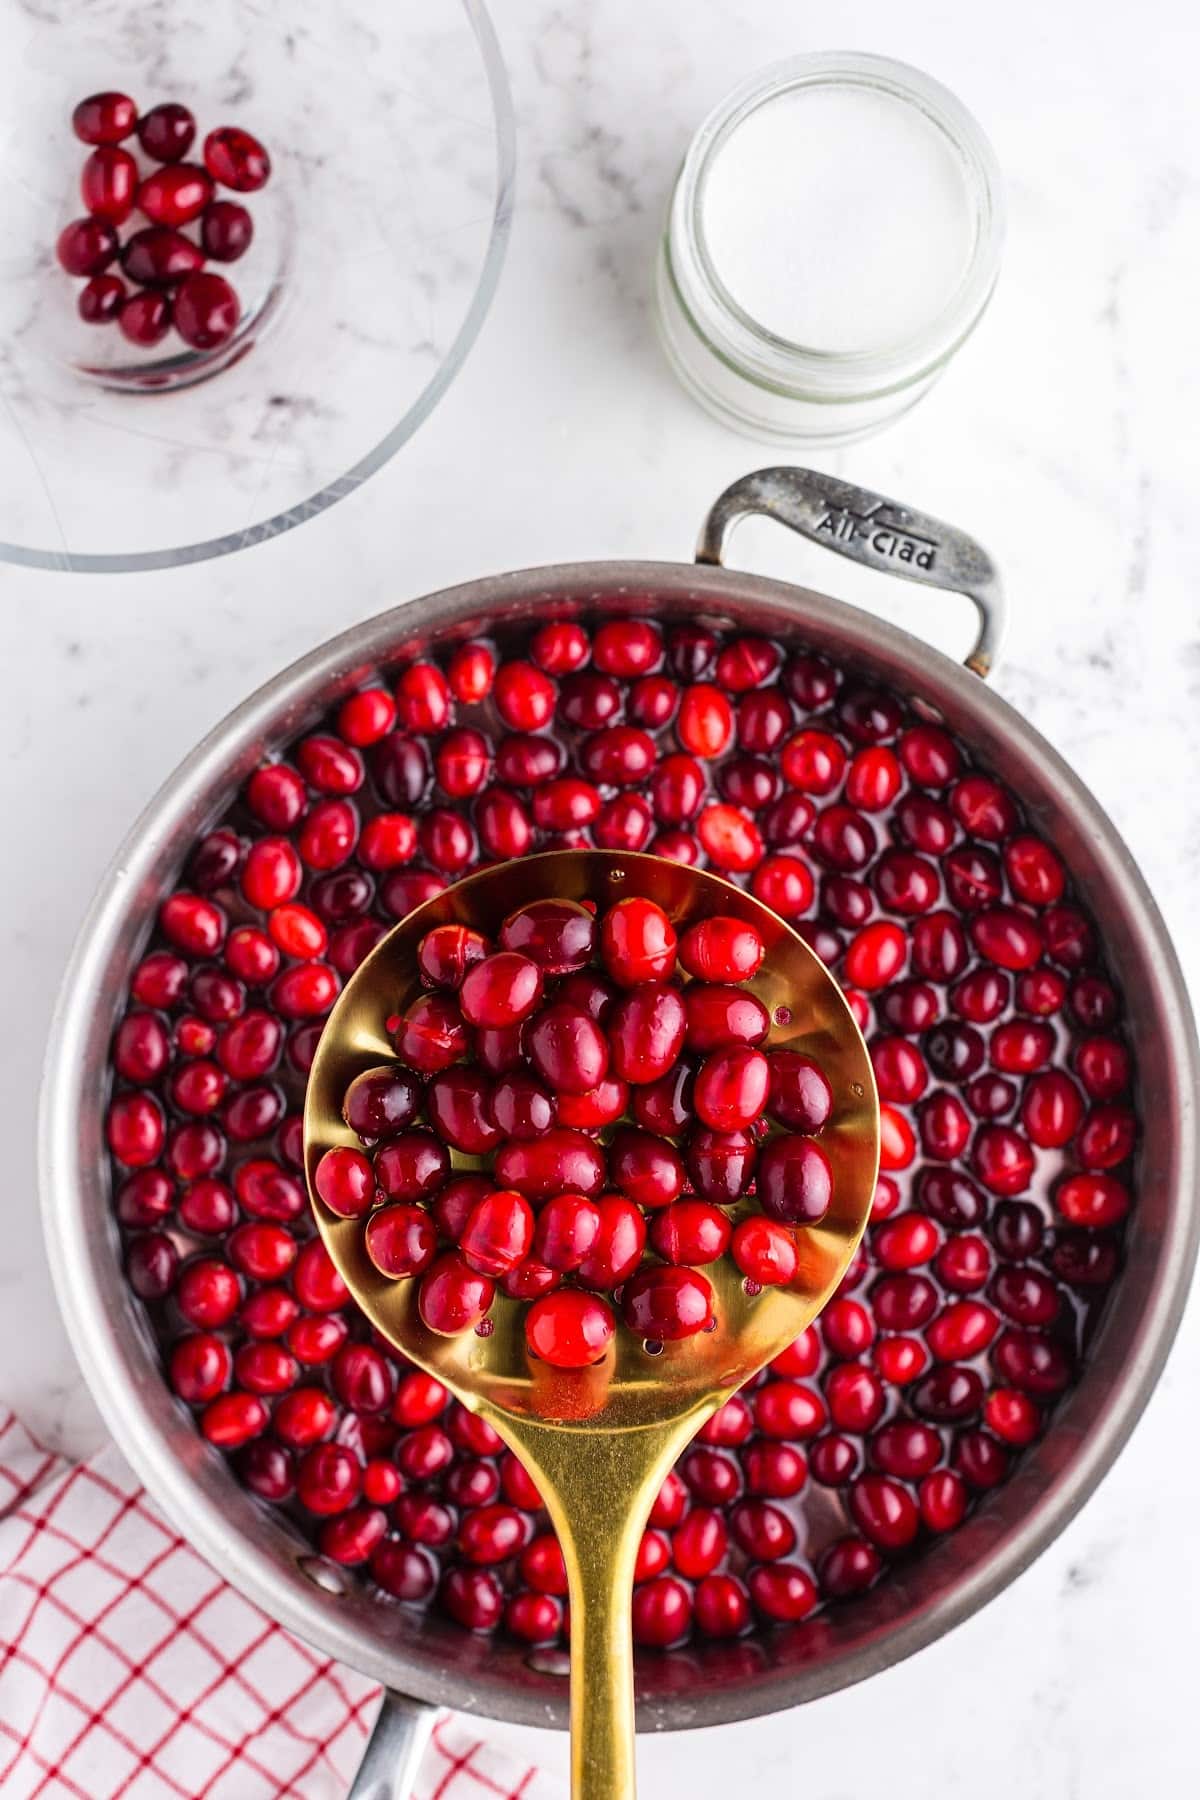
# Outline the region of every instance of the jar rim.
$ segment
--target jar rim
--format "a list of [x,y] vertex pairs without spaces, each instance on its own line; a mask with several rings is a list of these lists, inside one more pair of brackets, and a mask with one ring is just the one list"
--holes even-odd
[[[735,370],[779,392],[834,401],[896,391],[936,369],[956,351],[982,315],[996,283],[1005,232],[1003,181],[993,148],[977,121],[947,88],[918,69],[892,58],[861,52],[825,52],[798,56],[755,73],[726,96],[703,122],[686,153],[671,206],[666,247],[669,273],[681,304],[712,351]],[[973,239],[965,269],[953,292],[926,325],[892,343],[851,350],[823,350],[787,339],[758,322],[734,298],[716,268],[704,228],[704,202],[708,179],[717,156],[743,122],[761,107],[787,93],[806,87],[868,89],[912,106],[947,139],[965,175],[973,217]]]

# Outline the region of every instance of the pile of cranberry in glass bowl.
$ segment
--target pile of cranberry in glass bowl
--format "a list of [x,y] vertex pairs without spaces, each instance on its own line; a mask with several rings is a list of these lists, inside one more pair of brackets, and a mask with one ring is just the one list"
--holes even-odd
[[537,850],[591,844],[703,864],[743,884],[801,932],[838,977],[868,1041],[881,1098],[882,1169],[862,1250],[818,1322],[701,1430],[659,1495],[642,1545],[633,1619],[639,1644],[665,1646],[803,1618],[825,1602],[844,1605],[966,1517],[1053,1422],[1054,1403],[1075,1381],[1107,1290],[1119,1275],[1123,1222],[1133,1199],[1132,1061],[1095,924],[1073,895],[1068,872],[1001,779],[903,699],[804,649],[700,621],[664,625],[636,618],[520,626],[395,661],[266,760],[194,848],[161,906],[114,1039],[108,1131],[126,1270],[161,1345],[167,1381],[246,1486],[386,1597],[438,1609],[463,1625],[548,1644],[563,1632],[562,1558],[530,1481],[490,1428],[370,1334],[316,1236],[303,1187],[300,1110],[320,1027],[342,983],[391,924],[472,868]]
[[[207,260],[228,264],[243,256],[253,237],[252,215],[241,202],[217,196],[220,187],[245,195],[263,188],[270,175],[270,157],[257,139],[239,127],[224,126],[207,133],[200,164],[185,160],[197,134],[197,121],[189,109],[176,101],[158,104],[139,116],[133,99],[116,91],[91,95],[76,106],[72,119],[75,135],[91,148],[80,174],[80,191],[86,213],[63,228],[56,245],[57,260],[68,275],[86,279],[76,302],[80,318],[91,324],[116,323],[127,341],[142,348],[159,344],[173,328],[189,347],[203,352],[221,347],[232,337],[242,314],[238,294],[226,277],[205,268]],[[136,212],[145,220],[121,240],[119,230]],[[135,135],[147,166],[144,172],[126,141]],[[121,276],[111,268],[119,259]],[[196,237],[183,229],[194,224]]]
[[[605,908],[554,896],[528,902],[502,921],[496,944],[463,923],[438,924],[420,938],[416,962],[429,990],[389,1020],[397,1061],[358,1073],[344,1093],[343,1120],[365,1147],[331,1146],[315,1167],[315,1192],[339,1218],[364,1218],[364,1246],[374,1268],[393,1281],[418,1278],[418,1315],[431,1332],[490,1334],[496,1289],[522,1304],[527,1352],[558,1369],[582,1369],[605,1358],[620,1320],[651,1352],[716,1326],[716,1302],[704,1267],[730,1255],[750,1293],[794,1280],[800,1263],[794,1228],[819,1223],[833,1199],[833,1169],[816,1136],[833,1112],[833,1089],[814,1059],[788,1048],[763,1051],[773,1021],[765,1004],[744,985],[761,967],[766,947],[754,926],[721,914],[698,920],[679,939],[669,917],[654,901],[639,895]],[[456,1174],[454,1153],[483,1167]]]

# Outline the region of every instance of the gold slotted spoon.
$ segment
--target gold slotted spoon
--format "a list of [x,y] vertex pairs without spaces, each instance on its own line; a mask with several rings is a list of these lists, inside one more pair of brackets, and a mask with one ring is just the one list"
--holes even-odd
[[[540,1489],[560,1540],[568,1574],[571,1626],[570,1702],[573,1800],[632,1800],[635,1792],[631,1594],[639,1540],[661,1483],[685,1444],[730,1395],[789,1344],[816,1317],[846,1271],[866,1224],[877,1174],[879,1135],[877,1094],[866,1046],[837,983],[799,935],[760,902],[719,877],[658,858],[588,850],[552,852],[482,871],[418,907],[381,940],[347,984],[327,1021],[312,1067],[304,1115],[305,1162],[312,1202],[324,1243],[359,1307],[392,1345],[490,1423],[523,1462]],[[766,1047],[800,1049],[820,1063],[833,1088],[834,1108],[821,1140],[833,1169],[833,1205],[820,1225],[796,1230],[800,1265],[793,1283],[748,1296],[730,1258],[705,1266],[715,1294],[717,1328],[650,1351],[622,1325],[602,1362],[579,1371],[555,1370],[527,1355],[522,1325],[523,1305],[498,1294],[489,1316],[492,1334],[445,1337],[429,1331],[418,1316],[416,1280],[389,1281],[365,1254],[363,1221],[340,1219],[316,1197],[312,1175],[324,1151],[359,1142],[340,1117],[344,1093],[356,1074],[395,1059],[386,1022],[422,991],[416,961],[419,941],[435,925],[459,921],[494,938],[507,914],[536,898],[594,899],[600,910],[631,894],[652,899],[666,911],[679,934],[704,916],[731,915],[755,925],[767,949],[763,965],[747,986],[763,1001],[773,1022]],[[454,1152],[457,1167],[481,1165]]]

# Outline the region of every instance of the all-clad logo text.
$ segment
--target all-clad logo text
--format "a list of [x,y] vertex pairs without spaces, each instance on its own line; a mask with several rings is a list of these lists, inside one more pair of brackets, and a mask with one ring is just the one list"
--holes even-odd
[[933,568],[938,547],[937,541],[906,529],[900,520],[892,517],[888,503],[880,501],[864,513],[856,513],[848,508],[830,508],[818,522],[817,530],[844,542],[864,541],[881,557],[928,570]]

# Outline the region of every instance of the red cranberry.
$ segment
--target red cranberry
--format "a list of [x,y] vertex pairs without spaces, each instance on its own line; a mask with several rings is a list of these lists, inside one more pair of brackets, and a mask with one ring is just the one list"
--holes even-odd
[[955,848],[945,857],[944,872],[948,895],[961,912],[971,913],[1000,900],[1003,893],[1003,872],[998,858],[990,851],[972,845]]
[[824,1404],[813,1390],[795,1381],[774,1379],[756,1391],[752,1402],[756,1423],[760,1432],[768,1438],[803,1440],[815,1435],[827,1424],[827,1413]]
[[650,984],[638,988],[620,1001],[608,1019],[606,1028],[613,1072],[619,1079],[632,1084],[647,1084],[663,1077],[675,1062],[683,1043],[688,1018],[684,1001],[676,989]]
[[698,757],[708,759],[720,756],[732,742],[734,727],[733,707],[721,689],[711,684],[701,683],[686,688],[682,696],[675,730],[683,749]]
[[[249,247],[253,236],[253,223],[249,210],[235,202],[218,199],[207,204],[202,212],[200,233],[202,246],[208,258],[225,264],[238,260]],[[373,742],[373,737],[357,740],[351,735],[348,741]],[[338,720],[344,735],[348,735],[345,725]],[[349,732],[360,729],[353,721]]]
[[[164,225],[152,225],[136,232],[128,238],[121,252],[122,268],[131,281],[149,287],[166,287],[178,285],[187,277],[201,270],[204,260],[202,251],[181,232]],[[133,305],[141,296],[134,295],[129,304]]]
[[758,1158],[757,1189],[760,1207],[769,1217],[790,1225],[813,1225],[824,1217],[832,1200],[832,1173],[828,1159],[817,1144],[804,1138],[781,1136],[768,1141]]
[[[190,223],[204,211],[212,196],[212,180],[202,168],[181,161],[168,164],[146,177],[137,189],[137,204],[142,213],[155,224],[177,227]],[[136,182],[136,164],[129,177]]]
[[595,1144],[582,1133],[555,1128],[535,1140],[507,1142],[501,1147],[495,1158],[496,1178],[507,1187],[512,1187],[533,1201],[541,1201],[563,1192],[577,1192],[590,1199],[602,1190],[605,1171],[604,1156]]
[[895,924],[881,921],[867,926],[859,931],[848,947],[844,965],[845,978],[855,987],[871,991],[887,986],[897,978],[904,966],[908,952],[908,944],[903,931]]
[[307,1451],[298,1464],[296,1472],[296,1492],[301,1504],[318,1517],[329,1517],[346,1511],[355,1503],[361,1488],[361,1468],[357,1459],[344,1447],[334,1444],[318,1444]]
[[[174,1282],[179,1262],[178,1252],[172,1240],[162,1232],[149,1232],[131,1242],[126,1257],[126,1272],[130,1285],[138,1296],[147,1301],[160,1300],[169,1292]],[[210,1323],[204,1316],[197,1316],[189,1321],[198,1324]]]
[[683,1001],[686,1019],[686,1042],[690,1050],[705,1053],[736,1045],[758,1045],[767,1037],[770,1022],[766,1007],[756,996],[737,987],[694,983],[685,990]]
[[240,318],[241,308],[235,291],[223,277],[208,271],[185,275],[174,298],[173,321],[176,329],[185,342],[196,349],[207,350],[220,346],[232,336]]
[[123,223],[132,212],[138,181],[136,160],[126,151],[109,144],[101,144],[84,162],[80,180],[81,195],[86,211],[93,216],[104,219],[115,225]]
[[461,1237],[460,1250],[463,1261],[476,1273],[497,1279],[508,1273],[524,1260],[532,1247],[534,1224],[532,1209],[522,1195],[513,1191],[495,1190],[477,1201],[468,1218]]
[[245,1393],[227,1393],[219,1396],[208,1404],[201,1417],[200,1429],[207,1440],[222,1449],[233,1449],[245,1444],[265,1430],[269,1420],[267,1408],[259,1398]]
[[56,252],[59,263],[68,274],[75,276],[95,276],[107,268],[117,254],[118,240],[116,230],[109,219],[88,217],[73,222],[62,231],[57,241]]
[[161,1107],[155,1098],[147,1093],[130,1093],[116,1096],[109,1109],[106,1126],[107,1142],[114,1156],[127,1168],[140,1168],[156,1161],[162,1151],[165,1133],[165,1122]]
[[586,1367],[602,1358],[614,1334],[615,1326],[610,1307],[596,1295],[573,1289],[564,1289],[534,1301],[525,1318],[526,1339],[533,1354],[554,1367],[568,1369]]
[[887,1101],[911,1104],[920,1098],[928,1084],[928,1073],[921,1052],[903,1037],[879,1038],[871,1045],[871,1057],[880,1098]]
[[407,1071],[393,1066],[386,1066],[362,1072],[354,1078],[346,1092],[342,1109],[344,1122],[366,1142],[395,1135],[411,1123],[417,1112],[421,1097],[420,1085]]
[[686,1161],[688,1173],[698,1194],[717,1204],[730,1205],[746,1191],[757,1160],[757,1147],[752,1136],[744,1131],[722,1133],[701,1129],[692,1133],[688,1144]]
[[436,1259],[421,1279],[419,1307],[422,1320],[430,1330],[450,1336],[471,1329],[481,1321],[490,1307],[494,1293],[494,1284],[491,1279],[471,1269],[459,1254],[449,1251]]
[[1031,1202],[1004,1200],[994,1208],[991,1223],[991,1234],[1001,1255],[1011,1260],[1023,1260],[1038,1254],[1043,1241],[1044,1225],[1040,1212]]
[[606,1291],[620,1286],[640,1262],[646,1241],[646,1225],[640,1210],[624,1196],[610,1195],[597,1201],[600,1223],[594,1243],[578,1267],[578,1280],[584,1287]]
[[249,133],[237,127],[223,127],[209,133],[204,142],[203,156],[206,170],[214,181],[240,192],[253,192],[265,186],[271,171],[270,159],[262,144]]
[[731,1230],[727,1216],[716,1207],[705,1201],[688,1198],[675,1202],[656,1214],[650,1225],[649,1240],[654,1251],[670,1264],[693,1267],[716,1261],[729,1246]]
[[421,1274],[432,1260],[437,1248],[437,1232],[429,1215],[413,1204],[398,1203],[379,1208],[370,1215],[365,1230],[365,1247],[373,1265],[389,1278],[398,1279]]
[[826,1383],[826,1396],[832,1422],[841,1431],[858,1434],[871,1430],[881,1417],[885,1406],[885,1397],[882,1384],[873,1370],[861,1363],[842,1363],[832,1370]]
[[469,971],[460,990],[460,1003],[464,1017],[473,1025],[493,1029],[501,1029],[521,1022],[534,1010],[541,996],[542,977],[537,965],[525,956],[509,951],[502,951],[486,958]]
[[425,1093],[425,1111],[430,1124],[445,1143],[469,1155],[483,1155],[495,1146],[502,1135],[492,1115],[492,1088],[490,1080],[477,1069],[455,1068],[437,1074],[429,1083]]
[[833,1099],[832,1090],[827,1078],[817,1064],[799,1052],[787,1050],[769,1052],[770,1086],[768,1109],[779,1122],[790,1130],[810,1134],[820,1131],[831,1115]]
[[181,104],[167,101],[150,109],[137,121],[137,133],[141,147],[147,156],[160,163],[176,163],[186,155],[195,138],[196,122],[191,112]]
[[925,1477],[919,1487],[919,1505],[923,1523],[932,1531],[943,1532],[955,1529],[965,1517],[967,1505],[966,1489],[961,1476],[950,1470],[938,1470]]
[[1044,1148],[1060,1148],[1066,1145],[1075,1134],[1083,1117],[1084,1107],[1080,1094],[1069,1076],[1058,1070],[1050,1070],[1033,1076],[1026,1087],[1021,1113],[1021,1120],[1028,1137],[1034,1144]]
[[[520,1069],[504,1075],[493,1087],[490,1100],[490,1113],[500,1134],[507,1138],[530,1139],[541,1135],[555,1123],[557,1109],[555,1098],[531,1075]],[[579,1120],[561,1118],[560,1123],[577,1124]]]
[[595,1246],[600,1233],[601,1215],[598,1206],[581,1195],[561,1194],[549,1200],[537,1216],[533,1241],[534,1254],[540,1262],[553,1271],[566,1272],[578,1268]]
[[625,1284],[621,1300],[622,1315],[630,1330],[650,1342],[678,1340],[705,1329],[713,1317],[713,1295],[707,1278],[692,1270],[669,1266],[647,1266],[632,1276]]
[[72,116],[72,125],[75,135],[86,144],[103,145],[119,143],[133,132],[137,123],[137,111],[133,100],[118,92],[106,91],[85,98],[75,106]]
[[973,1167],[983,1184],[993,1193],[1003,1196],[1013,1196],[1020,1193],[1030,1184],[1035,1164],[1034,1154],[1026,1140],[1012,1128],[1000,1125],[985,1125],[976,1134],[973,1150]]
[[632,1606],[632,1630],[635,1643],[656,1648],[666,1648],[684,1638],[690,1628],[692,1616],[692,1597],[684,1584],[671,1576],[662,1575],[635,1588]]
[[191,1405],[202,1405],[215,1398],[227,1384],[232,1370],[232,1362],[228,1348],[222,1340],[210,1333],[200,1332],[179,1339],[172,1349],[169,1362],[169,1373],[172,1386],[177,1394]]
[[1130,1196],[1124,1185],[1113,1177],[1102,1173],[1087,1173],[1068,1176],[1055,1191],[1055,1205],[1070,1225],[1094,1229],[1109,1228],[1121,1222],[1129,1208]]
[[450,1067],[467,1053],[470,1037],[457,1003],[447,996],[431,994],[415,1001],[409,1008],[397,1028],[394,1041],[396,1053],[400,1060],[422,1074],[434,1074]]
[[982,1405],[984,1394],[983,1381],[974,1370],[946,1364],[932,1370],[918,1381],[912,1391],[912,1403],[915,1411],[937,1424],[959,1423],[976,1415]]
[[388,1198],[414,1203],[429,1197],[443,1185],[450,1173],[450,1158],[445,1146],[431,1131],[415,1129],[406,1131],[383,1143],[375,1152],[373,1162],[375,1182]]
[[821,1558],[818,1574],[822,1590],[832,1598],[846,1598],[865,1591],[872,1585],[883,1567],[877,1550],[862,1538],[847,1536],[830,1545]]

